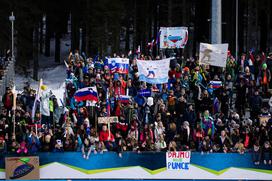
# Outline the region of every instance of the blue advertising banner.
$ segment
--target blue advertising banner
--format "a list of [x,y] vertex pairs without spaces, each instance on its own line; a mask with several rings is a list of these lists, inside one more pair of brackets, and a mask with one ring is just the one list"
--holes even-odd
[[[226,154],[222,153],[215,153],[205,154],[190,152],[184,152],[183,156],[174,155],[172,154],[167,156],[165,152],[146,152],[142,153],[130,152],[125,152],[121,158],[119,157],[117,153],[109,152],[102,154],[91,154],[89,160],[83,159],[80,152],[67,152],[63,153],[40,153],[38,154],[40,162],[40,175],[41,179],[63,179],[67,178],[72,179],[93,179],[97,178],[102,179],[116,178],[123,179],[254,179],[271,180],[272,176],[272,166],[261,163],[260,165],[254,165],[252,159],[253,154],[249,153],[244,154],[230,153]],[[167,157],[173,160],[168,163],[180,162],[184,164],[182,167],[186,165],[186,169],[168,170],[167,167]],[[5,175],[4,171],[4,156],[0,160],[0,179],[4,179]]]

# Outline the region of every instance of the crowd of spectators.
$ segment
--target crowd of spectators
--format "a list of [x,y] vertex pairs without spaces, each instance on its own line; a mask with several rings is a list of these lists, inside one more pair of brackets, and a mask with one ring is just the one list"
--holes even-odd
[[[92,58],[81,55],[76,51],[70,53],[67,59],[66,97],[60,106],[56,97],[44,85],[41,89],[44,94],[40,99],[40,107],[49,106],[48,114],[41,114],[38,110],[33,121],[31,117],[31,111],[34,103],[36,91],[26,86],[22,94],[17,96],[17,105],[14,117],[16,124],[12,127],[13,103],[13,95],[11,89],[7,87],[7,91],[3,98],[3,106],[0,115],[0,151],[18,154],[31,154],[41,151],[49,152],[80,151],[84,159],[89,159],[91,153],[102,153],[106,151],[116,151],[122,158],[122,152],[127,151],[141,152],[146,151],[170,151],[189,150],[205,153],[218,152],[230,153],[237,152],[241,154],[252,151],[255,164],[271,164],[272,156],[272,125],[270,113],[272,106],[272,98],[269,99],[272,86],[271,76],[272,66],[272,54],[257,53],[251,52],[244,54],[237,60],[229,53],[226,68],[199,65],[197,58],[173,58],[170,63],[169,80],[167,84],[152,85],[139,81],[139,76],[136,61],[146,60],[155,61],[166,57],[157,57],[153,58],[134,54],[128,56],[130,62],[128,74],[111,73],[105,59],[98,56]],[[74,97],[75,90],[96,85],[99,99],[99,103],[93,104],[89,101],[77,102]],[[97,117],[118,116],[118,122],[109,124],[97,124]],[[129,102],[122,102],[119,98],[122,94],[130,97]],[[216,87],[212,85],[212,81],[223,83]],[[151,95],[145,97],[144,91],[151,91]],[[49,102],[43,105],[46,98]],[[270,100],[265,103],[264,98]],[[115,53],[112,57],[118,57]]]

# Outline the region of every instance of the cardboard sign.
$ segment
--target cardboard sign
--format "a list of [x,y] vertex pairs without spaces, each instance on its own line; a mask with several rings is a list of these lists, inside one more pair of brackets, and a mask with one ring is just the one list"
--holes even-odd
[[98,124],[104,124],[113,123],[117,123],[118,121],[118,117],[114,116],[115,117],[98,117]]
[[6,176],[6,180],[38,180],[40,179],[39,166],[39,157],[29,156],[31,157],[6,157],[5,160],[5,166]]
[[228,44],[214,44],[200,43],[199,62],[200,64],[209,65],[220,67],[226,67],[226,63],[228,51]]
[[189,170],[189,166],[190,162],[191,152],[189,151],[171,151],[166,153],[166,164],[167,170]]

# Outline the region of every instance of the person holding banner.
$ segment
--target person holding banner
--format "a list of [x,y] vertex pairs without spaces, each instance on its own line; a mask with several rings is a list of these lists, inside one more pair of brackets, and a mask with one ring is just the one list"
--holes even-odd
[[99,141],[104,144],[108,151],[109,150],[113,150],[115,147],[116,146],[115,141],[114,135],[111,133],[112,132],[108,130],[107,125],[103,125],[102,128],[102,129],[99,134]]

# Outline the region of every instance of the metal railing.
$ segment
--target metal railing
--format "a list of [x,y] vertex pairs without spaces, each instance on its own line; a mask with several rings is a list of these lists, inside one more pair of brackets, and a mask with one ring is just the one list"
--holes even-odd
[[5,93],[6,89],[6,87],[11,87],[11,89],[14,84],[15,80],[15,61],[11,59],[11,60],[8,61],[8,64],[3,71],[3,73],[2,77],[0,81],[0,98],[1,98],[0,102],[2,102],[2,97]]

